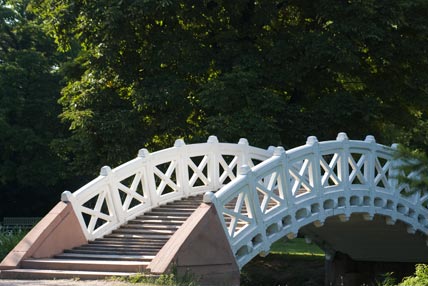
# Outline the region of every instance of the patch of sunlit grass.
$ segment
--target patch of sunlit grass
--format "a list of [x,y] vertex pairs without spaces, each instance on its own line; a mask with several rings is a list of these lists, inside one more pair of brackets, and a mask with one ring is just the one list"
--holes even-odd
[[325,256],[324,251],[320,249],[317,245],[313,244],[307,244],[304,239],[300,238],[296,238],[291,240],[285,239],[281,239],[276,242],[272,244],[271,248],[270,253],[275,254],[300,255],[298,256]]

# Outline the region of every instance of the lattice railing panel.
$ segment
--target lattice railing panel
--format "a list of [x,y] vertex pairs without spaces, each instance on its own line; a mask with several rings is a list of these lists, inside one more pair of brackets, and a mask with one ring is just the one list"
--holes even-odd
[[188,178],[190,187],[194,187],[209,186],[210,182],[208,176],[208,165],[209,159],[208,155],[203,155],[205,156],[201,156],[189,157],[187,161],[188,167],[188,172],[189,176]]
[[95,232],[110,222],[114,220],[113,204],[111,198],[107,189],[105,189],[99,193],[82,204],[81,211],[82,214],[85,219],[86,226],[89,231]]
[[177,181],[178,179],[176,171],[177,163],[174,159],[173,161],[167,162],[154,166],[153,169],[155,177],[156,189],[156,193],[160,196],[174,192],[178,192],[179,188]]
[[[62,200],[71,202],[87,239],[91,240],[101,236],[115,229],[128,220],[132,219],[156,206],[175,200],[202,193],[217,190],[226,184],[236,179],[239,166],[243,164],[253,165],[261,162],[272,156],[273,150],[265,150],[249,146],[248,141],[242,138],[238,144],[219,143],[215,136],[211,136],[207,143],[186,145],[182,139],[177,140],[174,147],[156,152],[150,153],[145,149],[140,150],[138,157],[112,170],[108,167],[103,167],[99,177],[73,193],[67,191],[63,193]],[[249,221],[238,214],[229,219],[235,227],[234,233],[238,233]],[[242,208],[247,208],[246,202]],[[234,212],[229,212],[230,216]]]
[[398,162],[394,161],[392,157],[393,149],[376,143],[373,137],[368,135],[365,141],[350,140],[342,132],[335,141],[320,142],[314,137],[309,137],[306,145],[285,151],[280,147],[274,150],[274,156],[251,168],[246,167],[247,171],[242,173],[231,183],[225,186],[218,193],[206,195],[206,200],[215,204],[217,209],[225,209],[225,198],[233,194],[239,197],[234,208],[222,213],[222,217],[237,217],[242,214],[243,200],[247,206],[255,206],[250,219],[243,219],[249,227],[240,229],[238,238],[235,224],[225,222],[224,226],[239,266],[243,266],[257,254],[266,252],[274,241],[285,236],[292,238],[296,236],[300,228],[312,222],[318,227],[322,226],[328,216],[339,216],[341,221],[347,221],[353,212],[363,214],[364,219],[369,220],[376,214],[385,216],[386,224],[394,224],[397,219],[407,224],[407,233],[423,232],[428,234],[428,192],[420,191],[411,193],[408,185],[399,183],[397,179]]
[[379,157],[375,157],[375,167],[374,172],[375,170],[374,177],[374,182],[375,186],[381,188],[389,190],[391,189],[391,186],[389,181],[390,175],[389,177],[389,172],[391,168],[391,161],[386,158]]
[[341,182],[338,166],[338,162],[339,163],[341,158],[339,154],[337,153],[333,153],[335,154],[325,154],[320,156],[320,163],[321,181],[321,185],[325,188],[336,186],[340,186]]
[[277,168],[272,171],[266,174],[261,175],[257,176],[256,180],[257,202],[263,215],[268,214],[276,209],[280,207],[285,207],[286,205],[284,190],[283,185],[285,184],[281,180],[281,168]]
[[368,159],[368,155],[364,153],[352,153],[348,156],[349,172],[350,170],[349,177],[349,182],[354,185],[367,185],[368,181],[366,176],[367,174],[365,173],[367,169]]
[[223,155],[219,156],[219,174],[220,172],[219,180],[221,185],[224,185],[235,179],[236,177],[238,166],[238,160],[239,160],[238,156],[228,155]]
[[312,171],[311,161],[309,158],[305,158],[296,162],[290,162],[290,167],[288,170],[290,177],[290,181],[292,188],[292,193],[297,196],[312,192],[315,186],[310,182],[311,171]]
[[144,190],[143,185],[143,181],[142,174],[143,173],[139,172],[119,182],[118,185],[119,195],[121,199],[123,211],[131,212],[140,207],[148,203],[148,190]]
[[223,220],[227,227],[228,233],[231,237],[235,238],[237,236],[248,227],[256,224],[254,218],[254,212],[251,205],[251,200],[248,193],[243,188],[240,192],[236,193],[236,196],[231,197],[228,201],[224,203],[224,206],[220,213],[223,215]]

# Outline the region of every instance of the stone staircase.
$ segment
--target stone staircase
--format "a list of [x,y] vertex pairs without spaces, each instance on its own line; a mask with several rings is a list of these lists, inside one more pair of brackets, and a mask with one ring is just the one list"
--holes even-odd
[[22,261],[21,268],[1,271],[0,278],[5,279],[60,279],[64,278],[99,279],[114,276],[126,276],[144,271],[154,257],[168,240],[202,202],[202,194],[177,201],[155,208],[148,212],[129,221],[118,229],[103,237],[90,242],[84,245],[67,250],[51,258],[36,259],[32,258]]
[[[173,234],[188,218],[202,202],[202,195],[198,195],[157,207],[148,212],[129,221],[111,233],[81,246],[66,250],[62,253],[50,258],[31,258],[22,261],[20,269],[2,270],[0,274],[0,279],[68,279],[72,278],[87,279],[103,279],[107,277],[113,277],[127,276],[137,273],[147,272],[146,268],[152,260]],[[234,209],[236,198],[227,204],[229,209]],[[236,226],[238,230],[246,225],[239,221]],[[227,224],[231,222],[231,218],[226,216],[225,220]],[[242,209],[242,214],[247,214],[245,204]],[[275,203],[269,203],[269,207],[274,207]],[[262,200],[261,194],[258,199]]]

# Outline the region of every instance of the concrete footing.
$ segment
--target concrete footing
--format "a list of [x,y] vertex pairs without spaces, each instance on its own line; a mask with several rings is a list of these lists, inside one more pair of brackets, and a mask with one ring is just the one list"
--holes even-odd
[[366,285],[371,286],[380,285],[376,282],[381,282],[384,274],[392,272],[392,277],[396,278],[398,283],[403,277],[412,275],[415,270],[415,263],[399,262],[364,261],[356,261],[347,255],[340,252],[337,252],[330,260],[326,260],[325,267],[326,270],[325,275],[325,286],[357,286]]
[[59,202],[17,245],[4,259],[0,264],[0,270],[5,270],[19,268],[22,261],[28,258],[48,258],[60,253],[64,250],[85,244],[87,241],[71,204]]
[[188,276],[200,285],[207,286],[239,286],[240,282],[240,272],[233,253],[218,216],[214,205],[202,204],[174,234],[154,258],[148,267],[152,273],[162,273],[176,271],[179,277]]

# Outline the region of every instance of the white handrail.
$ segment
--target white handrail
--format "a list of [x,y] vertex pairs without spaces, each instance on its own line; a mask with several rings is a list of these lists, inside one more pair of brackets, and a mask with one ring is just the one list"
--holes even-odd
[[398,219],[408,224],[408,233],[419,231],[428,234],[428,210],[426,205],[428,194],[417,192],[410,196],[405,194],[410,188],[406,185],[397,183],[397,162],[392,159],[393,148],[377,144],[373,136],[367,136],[364,141],[349,140],[345,133],[340,133],[335,141],[318,142],[317,137],[309,137],[306,145],[286,151],[281,147],[276,148],[272,157],[253,167],[242,166],[237,179],[221,188],[216,194],[205,193],[204,202],[214,203],[240,268],[258,254],[267,254],[272,243],[285,236],[294,239],[300,228],[311,223],[321,227],[327,217],[338,215],[342,221],[347,221],[352,213],[363,213],[366,219],[371,220],[375,214],[385,215],[387,224],[392,224]]
[[62,200],[72,204],[87,239],[92,240],[109,233],[125,222],[157,206],[186,197],[204,193],[208,191],[215,191],[236,178],[238,166],[245,164],[252,166],[272,156],[273,148],[266,150],[250,146],[246,139],[241,139],[238,144],[224,143],[219,143],[215,136],[210,136],[207,143],[186,145],[181,138],[175,142],[174,147],[150,153],[145,149],[139,150],[138,157],[115,168],[103,167],[100,172],[100,176],[79,189],[73,193],[66,191],[62,194]]

